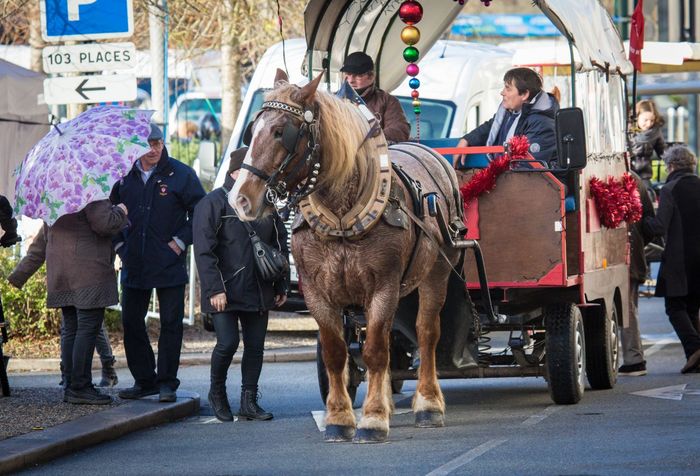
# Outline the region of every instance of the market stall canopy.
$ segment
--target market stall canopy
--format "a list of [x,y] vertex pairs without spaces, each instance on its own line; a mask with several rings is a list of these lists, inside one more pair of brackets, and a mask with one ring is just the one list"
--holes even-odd
[[6,61],[0,59],[0,194],[7,196],[11,202],[14,198],[14,188],[15,178],[13,174],[28,152],[48,131],[48,107],[42,100],[44,75],[35,72]]
[[[678,42],[667,42],[645,41],[644,46],[641,52],[642,60],[642,66],[641,73],[650,74],[692,72],[700,71],[700,43]],[[625,41],[625,50],[629,52],[629,42]]]

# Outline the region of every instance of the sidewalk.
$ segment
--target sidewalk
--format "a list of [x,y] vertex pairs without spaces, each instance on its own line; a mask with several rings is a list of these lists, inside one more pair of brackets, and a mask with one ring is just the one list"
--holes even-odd
[[[130,401],[115,398],[113,405],[97,407],[62,403],[62,389],[56,387],[12,388],[11,397],[0,397],[0,427],[4,418],[10,421],[38,421],[25,434],[0,439],[0,475],[65,455],[86,447],[117,438],[134,431],[180,419],[199,413],[200,405],[200,395],[179,389],[176,403],[159,403],[156,396],[140,400]],[[271,315],[264,359],[268,362],[289,362],[315,360],[316,356],[315,321],[307,315],[277,313]],[[186,333],[181,356],[181,365],[208,365],[215,340],[214,333]],[[28,372],[56,374],[56,383],[59,379],[59,358],[38,359],[11,359],[9,364],[10,382],[12,387],[13,376]],[[117,367],[126,367],[126,358],[117,351]],[[242,355],[240,351],[234,356],[234,363],[239,363]],[[116,397],[117,389],[106,389],[107,393]],[[99,371],[99,359],[94,359],[94,370]]]

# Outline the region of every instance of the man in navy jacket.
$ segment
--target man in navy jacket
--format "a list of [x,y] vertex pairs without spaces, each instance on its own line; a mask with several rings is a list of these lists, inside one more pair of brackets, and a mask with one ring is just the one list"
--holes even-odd
[[[160,393],[160,401],[174,401],[179,383],[177,377],[183,333],[184,291],[188,278],[186,266],[186,247],[192,243],[192,216],[195,205],[206,193],[192,168],[168,156],[160,129],[153,125],[148,141],[151,148],[149,152],[137,160],[128,175],[114,185],[110,199],[115,203],[124,203],[129,210],[129,226],[114,239],[115,248],[122,261],[121,281],[122,287],[122,316],[127,363],[135,381],[135,386],[118,392],[121,398],[133,399]],[[157,366],[145,326],[145,319],[152,292],[155,287],[158,296],[161,328],[159,337]]]
[[[556,159],[555,114],[560,109],[556,98],[542,89],[542,81],[538,74],[529,68],[513,68],[504,74],[504,87],[501,93],[503,100],[496,113],[492,118],[464,136],[458,143],[456,147],[479,146],[501,146],[514,136],[525,135],[528,139],[532,156],[548,165]],[[464,166],[464,155],[456,155],[454,163],[455,167]]]

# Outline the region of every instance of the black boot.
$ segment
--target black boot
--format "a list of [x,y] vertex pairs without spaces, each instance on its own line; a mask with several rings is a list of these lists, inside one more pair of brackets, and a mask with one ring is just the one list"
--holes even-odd
[[239,416],[251,420],[270,420],[273,418],[273,414],[262,409],[257,403],[258,396],[257,391],[251,390],[242,390],[241,395],[241,400],[239,412]]
[[114,364],[116,360],[115,357],[111,357],[110,359],[102,360],[102,377],[100,382],[96,387],[115,387],[118,383],[118,377],[116,372],[114,368]]
[[216,385],[211,385],[208,395],[208,401],[217,419],[221,421],[233,421],[233,417],[227,395],[225,386]]

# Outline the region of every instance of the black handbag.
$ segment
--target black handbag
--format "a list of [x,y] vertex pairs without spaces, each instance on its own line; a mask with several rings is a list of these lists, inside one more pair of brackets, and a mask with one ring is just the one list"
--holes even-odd
[[254,259],[259,276],[263,281],[270,282],[275,282],[285,277],[289,267],[287,259],[280,250],[262,241],[249,223],[242,221],[248,232],[253,248]]

